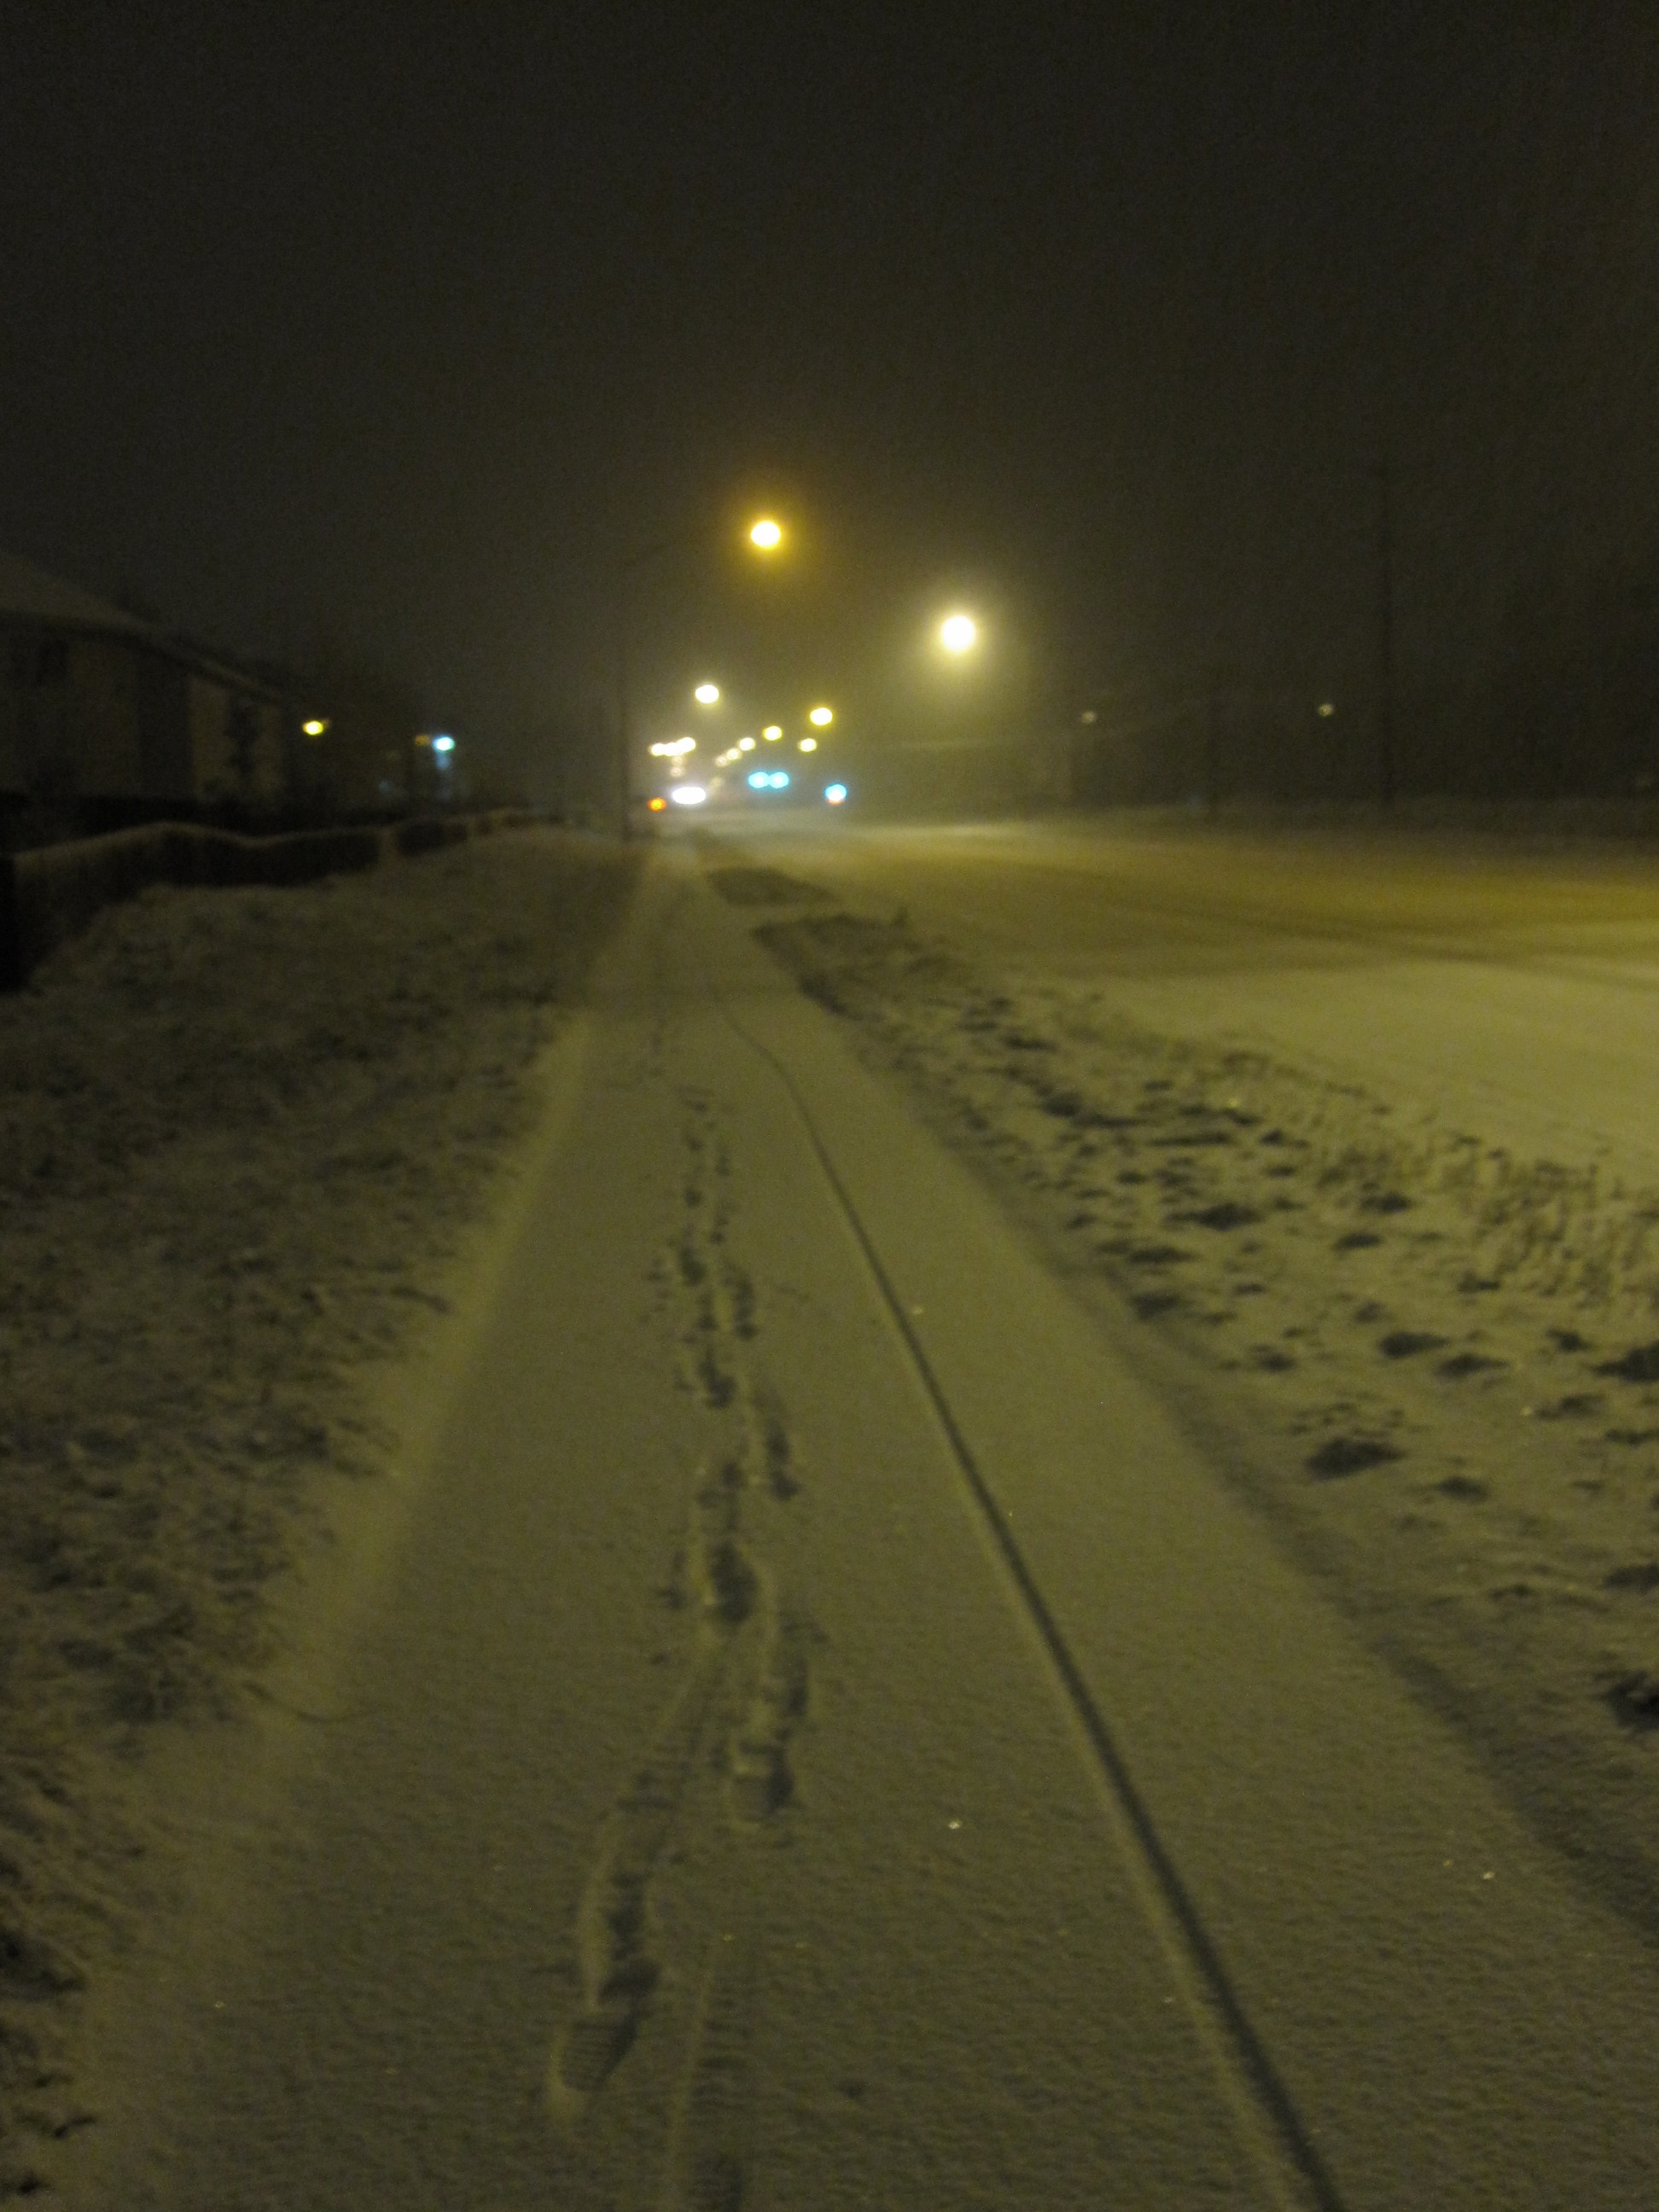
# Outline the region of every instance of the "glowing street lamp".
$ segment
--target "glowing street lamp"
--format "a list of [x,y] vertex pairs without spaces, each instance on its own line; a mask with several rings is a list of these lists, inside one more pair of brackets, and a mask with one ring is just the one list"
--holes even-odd
[[827,706],[818,705],[811,710],[808,716],[809,722],[817,728],[827,727],[834,720],[833,711]]
[[[657,539],[620,552],[610,565],[610,594],[614,628],[616,717],[610,767],[613,786],[617,832],[624,840],[628,836],[632,796],[631,761],[635,734],[631,680],[636,595],[641,577],[659,562],[692,548],[700,540],[691,538]],[[757,554],[769,557],[785,544],[785,527],[772,515],[760,515],[750,521],[745,541]],[[700,687],[699,702],[711,705],[718,701],[718,689],[711,690],[706,699]]]
[[945,650],[954,655],[961,655],[971,650],[977,641],[978,631],[976,623],[967,613],[957,612],[945,617],[939,626],[939,641]]
[[319,738],[326,732],[330,726],[329,721],[323,718],[313,717],[303,722],[301,726],[303,734],[311,738]]
[[817,750],[818,740],[815,738],[809,736],[799,739],[798,749],[802,751],[809,753]]
[[762,733],[763,738],[770,743],[781,740],[784,733],[781,726],[773,725],[763,727]]
[[703,682],[696,687],[694,696],[697,702],[708,707],[717,702],[721,696],[719,687],[712,682]]

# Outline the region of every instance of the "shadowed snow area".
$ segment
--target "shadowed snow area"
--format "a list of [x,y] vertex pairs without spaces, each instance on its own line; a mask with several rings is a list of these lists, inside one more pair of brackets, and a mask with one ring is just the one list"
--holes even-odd
[[535,1111],[532,1060],[623,906],[630,872],[598,845],[541,832],[506,835],[431,859],[295,890],[153,890],[106,915],[0,1007],[0,2195],[27,2186],[42,2155],[82,2118],[72,2058],[80,1991],[120,1947],[144,1886],[145,1831],[127,1802],[155,1732],[236,1710],[270,1653],[269,1601],[320,1540],[326,1486],[376,1474],[391,1438],[372,1411],[367,1379],[435,1308],[459,1239],[489,1208],[495,1168]]

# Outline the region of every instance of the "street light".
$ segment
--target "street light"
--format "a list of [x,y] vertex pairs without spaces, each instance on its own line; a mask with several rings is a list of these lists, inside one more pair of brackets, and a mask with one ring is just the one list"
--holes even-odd
[[810,711],[808,720],[817,728],[827,727],[834,720],[833,711],[827,706],[819,704]]
[[697,702],[705,706],[709,706],[718,702],[721,696],[719,687],[712,682],[703,682],[696,687],[694,696]]
[[763,738],[770,743],[781,740],[784,733],[781,726],[773,725],[765,726],[762,732]]
[[971,650],[977,641],[978,629],[974,618],[966,613],[957,612],[946,617],[940,624],[939,635],[940,642],[945,651],[954,655],[961,655]]
[[[624,840],[629,836],[633,727],[631,689],[632,634],[636,577],[658,561],[700,540],[669,538],[647,544],[615,557],[611,572],[612,611],[615,623],[617,739],[613,765],[618,833]],[[747,533],[748,542],[759,554],[769,556],[782,545],[785,533],[780,523],[772,516],[761,516],[752,522]]]

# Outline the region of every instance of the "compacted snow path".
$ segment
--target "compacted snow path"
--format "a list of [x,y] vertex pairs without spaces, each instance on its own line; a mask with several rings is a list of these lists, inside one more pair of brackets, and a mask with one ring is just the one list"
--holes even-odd
[[101,2125],[86,2136],[77,2203],[137,2208],[1047,2206],[1626,2207],[1659,2198],[1650,2063],[1659,1978],[1624,1923],[1577,1889],[1476,1771],[1274,1550],[1102,1329],[675,854],[656,866],[583,1019],[555,1048],[548,1114],[517,1219],[449,1334],[455,1374],[403,1408],[404,1443],[271,1688],[264,1727],[228,1733],[216,1772],[173,1771],[196,1890],[134,1960],[102,2021]]

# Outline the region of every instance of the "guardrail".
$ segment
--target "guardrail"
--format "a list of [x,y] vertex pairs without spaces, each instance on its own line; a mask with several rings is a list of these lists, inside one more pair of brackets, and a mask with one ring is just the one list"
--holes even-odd
[[511,810],[485,815],[412,819],[387,829],[365,827],[310,830],[258,839],[185,823],[163,823],[0,855],[0,989],[19,989],[51,951],[84,928],[100,910],[159,882],[185,887],[301,884],[332,874],[362,872],[392,855],[415,857],[505,828],[528,826],[543,818],[531,811]]

